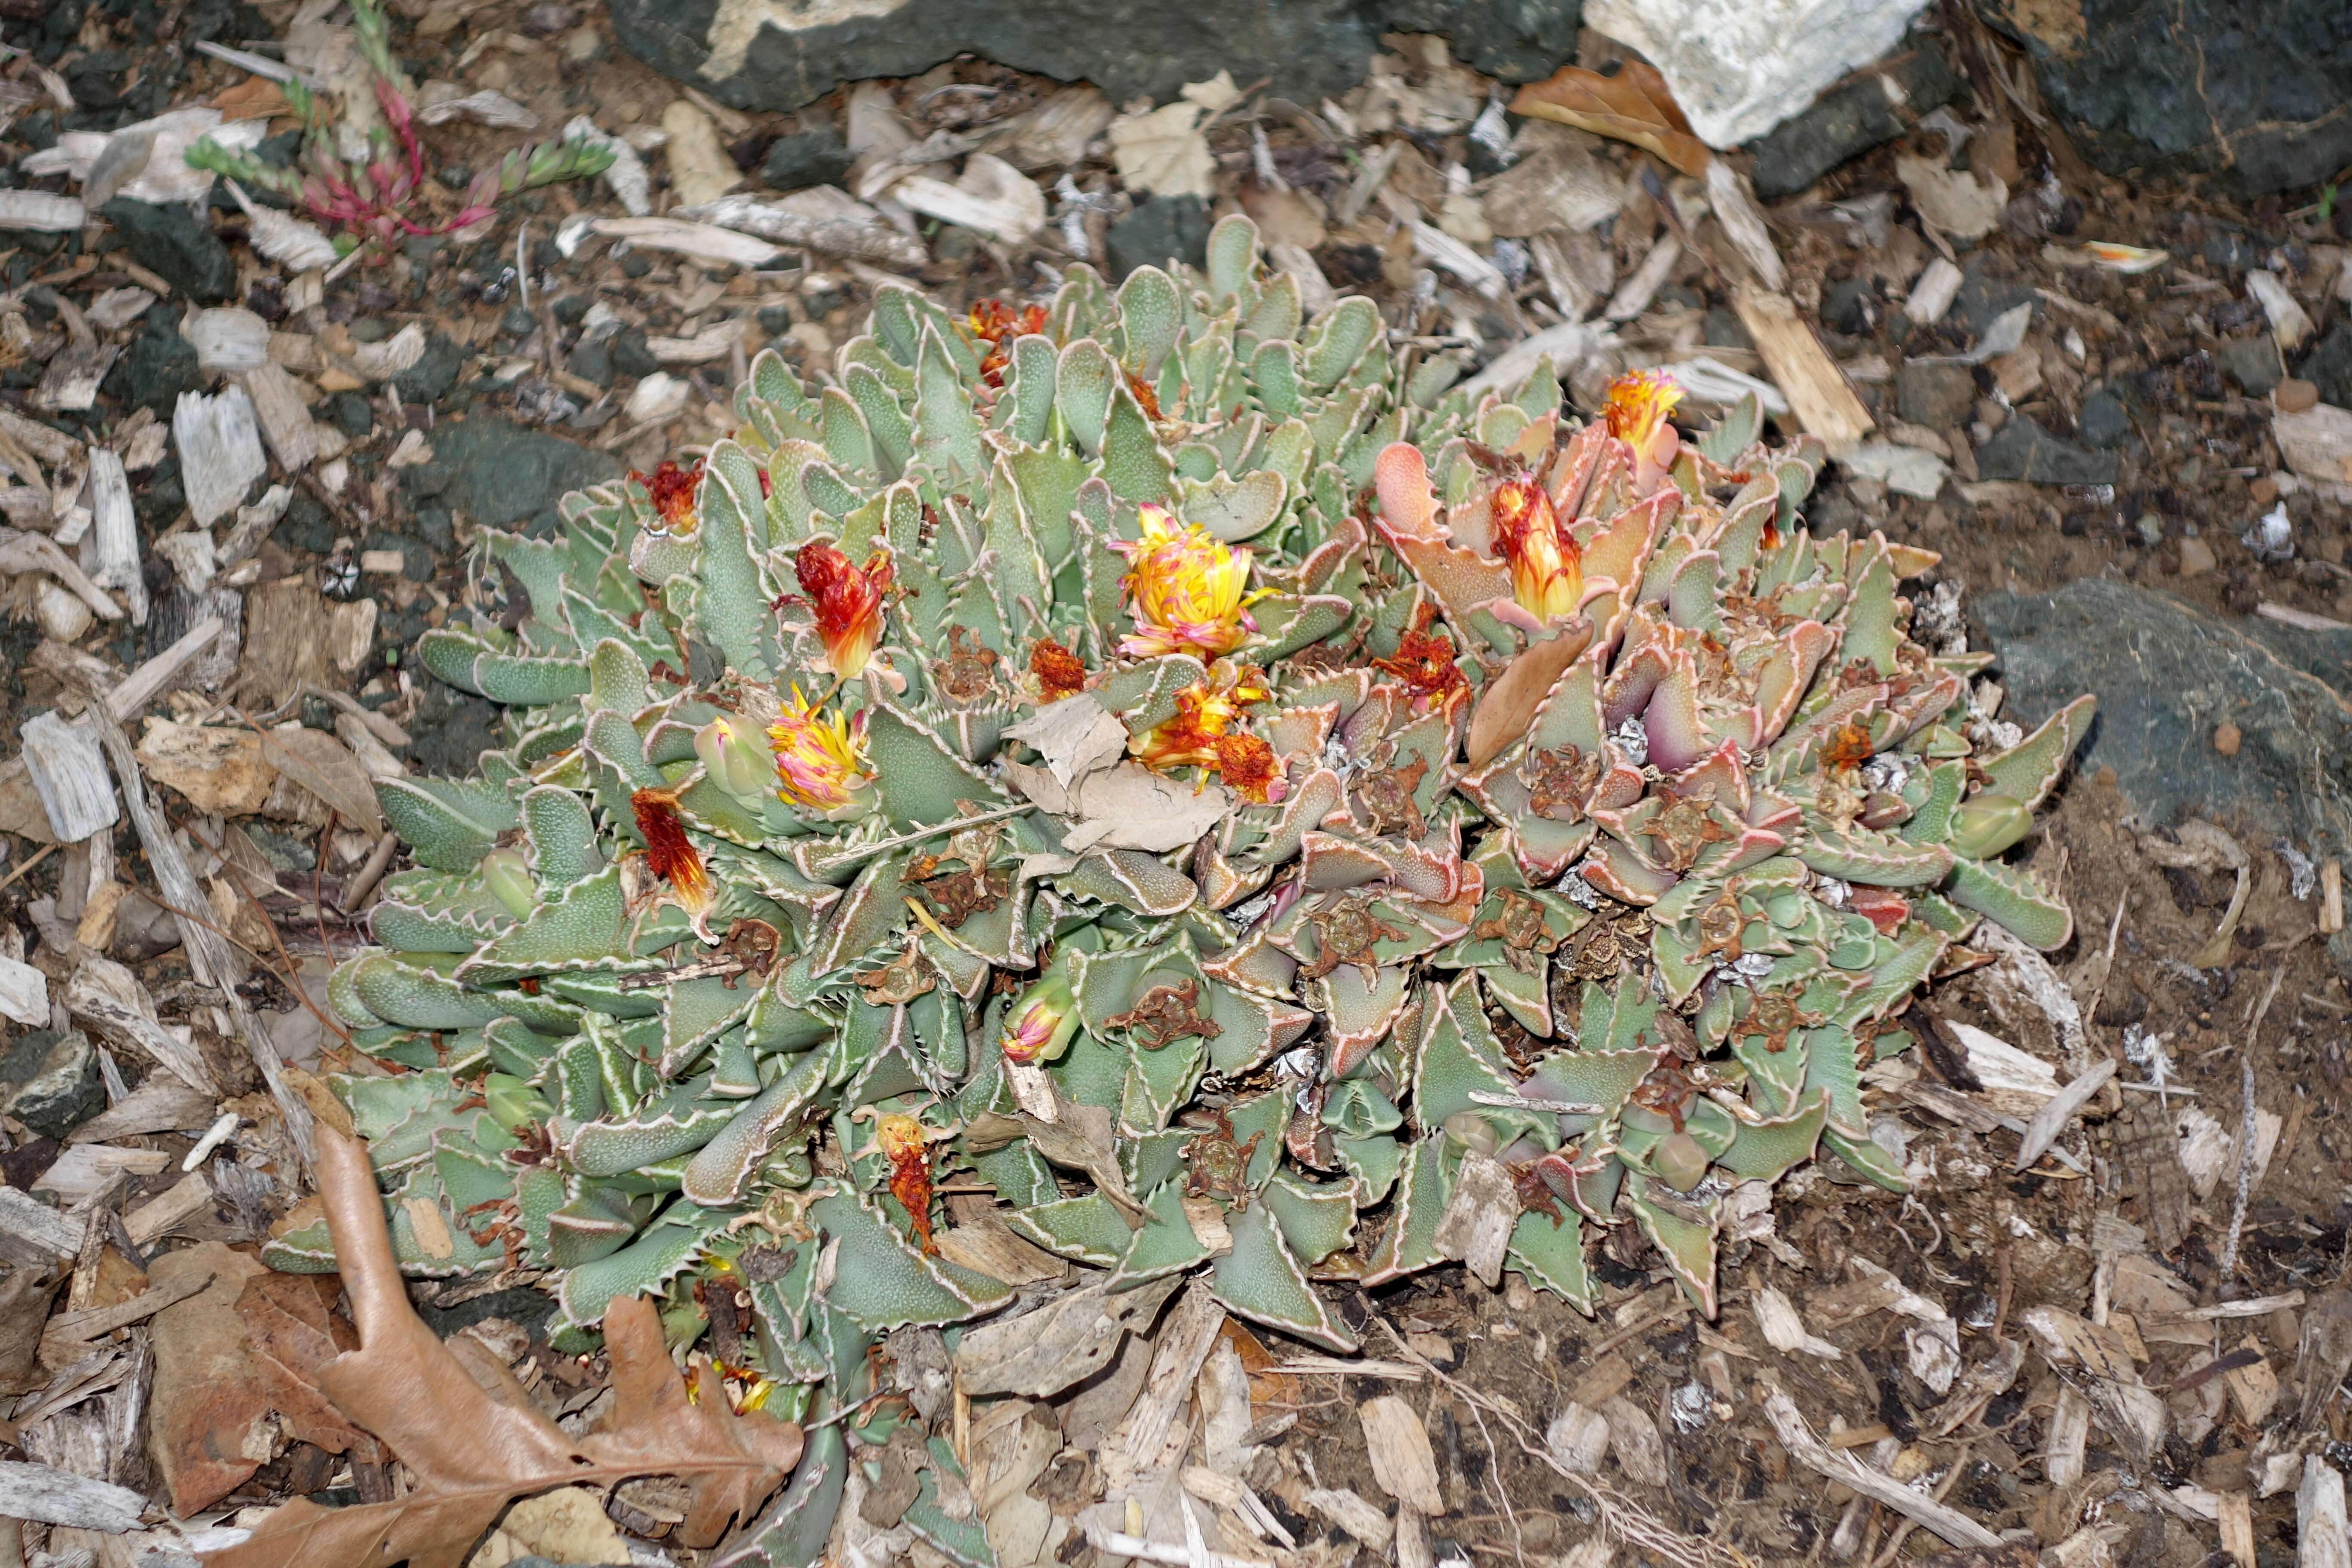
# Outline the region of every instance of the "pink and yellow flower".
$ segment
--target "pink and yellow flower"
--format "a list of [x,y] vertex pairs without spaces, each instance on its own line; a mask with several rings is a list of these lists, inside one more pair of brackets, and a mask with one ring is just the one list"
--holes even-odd
[[1494,543],[1511,571],[1514,603],[1540,626],[1574,614],[1582,596],[1581,552],[1540,484],[1526,478],[1500,482],[1490,498]]
[[1611,435],[1627,443],[1633,450],[1633,488],[1637,495],[1650,495],[1661,485],[1679,449],[1679,435],[1667,417],[1685,395],[1677,383],[1664,370],[1635,371],[1614,380],[1609,386],[1603,417]]
[[1055,1059],[1066,1050],[1080,1024],[1074,994],[1066,979],[1056,973],[1048,973],[1012,1005],[999,1042],[1005,1059],[1019,1065],[1033,1065]]
[[1136,631],[1122,640],[1120,653],[1137,658],[1184,653],[1211,658],[1230,652],[1256,628],[1245,607],[1265,593],[1247,591],[1252,552],[1223,543],[1197,525],[1180,525],[1163,507],[1144,505],[1139,514],[1144,536],[1138,542],[1113,542],[1111,547],[1128,557],[1129,568],[1122,580],[1122,592],[1136,623]]
[[787,803],[817,811],[832,811],[850,805],[871,773],[864,750],[864,714],[852,721],[837,711],[826,713],[793,688],[792,705],[785,707],[767,732],[778,778],[777,795]]

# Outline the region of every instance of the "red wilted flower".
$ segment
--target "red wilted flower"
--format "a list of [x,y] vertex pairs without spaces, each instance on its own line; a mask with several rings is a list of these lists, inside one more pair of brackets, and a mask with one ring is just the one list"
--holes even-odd
[[1045,323],[1045,308],[1034,304],[1017,310],[998,300],[987,299],[974,304],[968,318],[968,327],[973,337],[987,346],[981,364],[981,376],[985,384],[1001,389],[1012,342],[1020,336],[1042,333]]
[[1280,766],[1268,742],[1245,732],[1233,731],[1218,737],[1216,743],[1219,774],[1224,783],[1245,799],[1262,805],[1276,798],[1275,791],[1281,785]]
[[877,1119],[876,1147],[889,1164],[888,1190],[909,1216],[910,1226],[924,1255],[937,1254],[930,1212],[933,1185],[928,1131],[915,1117],[893,1113]]
[[1042,702],[1050,703],[1083,691],[1088,672],[1077,656],[1054,639],[1039,638],[1033,646],[1029,658],[1030,672],[1037,679]]
[[819,634],[834,673],[847,680],[863,672],[881,636],[883,596],[893,582],[893,565],[887,552],[876,551],[860,569],[846,555],[819,540],[803,545],[795,559],[799,582],[814,610]]
[[1457,650],[1448,637],[1428,631],[1434,617],[1433,606],[1425,602],[1418,608],[1413,626],[1402,635],[1394,656],[1371,661],[1372,666],[1402,680],[1412,691],[1417,708],[1444,700],[1452,690],[1467,684],[1454,660]]
[[1156,422],[1161,417],[1154,389],[1139,376],[1131,373],[1125,373],[1125,378],[1129,388],[1147,418]]
[[698,916],[712,902],[712,889],[698,851],[687,837],[677,808],[676,792],[643,787],[632,793],[631,803],[638,830],[646,841],[647,860],[656,875],[670,886],[680,904]]
[[1496,546],[1511,571],[1514,602],[1540,626],[1575,613],[1582,594],[1581,552],[1541,485],[1527,478],[1498,483],[1489,498]]
[[698,461],[683,469],[674,460],[662,460],[651,477],[633,469],[628,477],[642,485],[647,491],[655,510],[669,531],[681,535],[694,533],[699,520],[693,502],[704,466]]

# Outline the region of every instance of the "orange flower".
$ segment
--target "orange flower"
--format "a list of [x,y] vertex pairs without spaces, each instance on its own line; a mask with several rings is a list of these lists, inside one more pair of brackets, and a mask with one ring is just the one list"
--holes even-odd
[[1053,638],[1039,638],[1032,647],[1029,660],[1030,672],[1037,679],[1041,702],[1051,703],[1084,690],[1088,671],[1077,657]]
[[968,328],[974,338],[986,346],[981,367],[982,380],[990,387],[1002,387],[1012,342],[1020,336],[1043,333],[1047,313],[1043,306],[1032,305],[1017,310],[998,300],[987,299],[974,304],[968,318]]
[[833,672],[845,679],[858,676],[869,661],[881,635],[884,597],[893,582],[893,564],[886,552],[875,551],[861,570],[845,553],[819,540],[802,546],[795,562],[799,582],[814,612],[818,631]]
[[685,469],[672,460],[663,460],[650,477],[633,469],[628,477],[646,488],[657,515],[671,532],[681,535],[692,534],[699,524],[694,499],[704,469],[699,460]]
[[1489,498],[1496,546],[1511,570],[1514,603],[1540,626],[1573,614],[1580,601],[1583,584],[1580,552],[1566,525],[1559,520],[1541,484],[1525,478],[1502,481]]
[[654,872],[671,887],[680,904],[698,916],[710,906],[713,893],[700,857],[687,836],[677,808],[677,793],[665,789],[641,788],[632,793],[631,803],[637,827],[646,845],[646,858]]
[[1237,729],[1243,709],[1269,698],[1262,674],[1255,669],[1235,670],[1221,663],[1207,680],[1198,681],[1177,694],[1177,713],[1129,744],[1131,752],[1148,766],[1164,772],[1198,767],[1203,786],[1209,773],[1216,772],[1246,798],[1262,804],[1281,798],[1283,788],[1279,764],[1267,742]]
[[1262,805],[1278,798],[1285,792],[1278,762],[1269,743],[1256,736],[1236,731],[1220,736],[1216,744],[1218,771],[1223,781],[1246,800]]
[[1679,437],[1667,417],[1685,394],[1670,374],[1663,371],[1637,371],[1617,378],[1608,389],[1604,417],[1610,434],[1632,446],[1634,455],[1634,490],[1641,495],[1652,493],[1662,481],[1679,447]]
[[1412,692],[1416,710],[1423,710],[1446,698],[1450,692],[1467,684],[1454,661],[1457,650],[1448,637],[1428,631],[1434,618],[1433,607],[1425,601],[1418,609],[1413,625],[1401,636],[1395,655],[1371,661],[1372,667],[1397,678]]
[[1255,626],[1245,606],[1264,593],[1246,592],[1252,557],[1250,550],[1225,545],[1197,525],[1180,525],[1163,507],[1147,504],[1138,511],[1143,537],[1136,542],[1112,541],[1110,548],[1125,555],[1129,564],[1121,584],[1138,629],[1120,643],[1121,654],[1150,658],[1175,652],[1213,657],[1233,651]]
[[876,1147],[889,1165],[888,1187],[892,1196],[906,1210],[921,1251],[927,1256],[937,1253],[930,1214],[933,1184],[926,1129],[916,1118],[902,1113],[880,1116],[877,1124]]

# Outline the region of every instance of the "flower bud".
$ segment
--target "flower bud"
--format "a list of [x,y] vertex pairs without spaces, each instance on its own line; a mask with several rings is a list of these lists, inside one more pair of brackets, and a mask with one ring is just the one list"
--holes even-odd
[[1055,1060],[1065,1051],[1080,1026],[1075,998],[1066,976],[1050,974],[1033,984],[1009,1009],[1000,1045],[1007,1059],[1020,1065],[1033,1065]]
[[766,754],[749,739],[740,721],[724,715],[711,721],[698,731],[694,746],[709,777],[728,794],[744,800],[756,799],[766,792],[772,766]]
[[1705,1149],[1686,1132],[1675,1132],[1661,1140],[1650,1155],[1651,1167],[1661,1180],[1676,1192],[1687,1193],[1696,1187],[1706,1175],[1711,1161]]
[[498,848],[486,855],[480,864],[486,884],[492,893],[517,920],[528,917],[539,902],[539,889],[523,855],[514,848]]
[[1492,1124],[1484,1117],[1474,1111],[1464,1110],[1455,1113],[1444,1120],[1443,1130],[1447,1141],[1458,1148],[1492,1157],[1498,1147],[1497,1135]]
[[1974,859],[1987,859],[2014,846],[2027,836],[2032,826],[2032,811],[2012,796],[1988,791],[1973,797],[1960,806],[1954,818],[1950,846],[1959,854]]

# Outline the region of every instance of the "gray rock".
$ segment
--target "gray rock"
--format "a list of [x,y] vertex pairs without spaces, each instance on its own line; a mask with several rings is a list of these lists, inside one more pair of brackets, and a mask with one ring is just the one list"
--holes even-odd
[[61,1140],[79,1124],[106,1105],[105,1091],[96,1051],[88,1037],[78,1031],[61,1035],[50,1030],[34,1030],[21,1037],[0,1063],[0,1080],[6,1080],[5,1110],[38,1135]]
[[1897,411],[1906,422],[1941,433],[1960,428],[1969,419],[1978,392],[1971,370],[1958,364],[1906,363],[1896,372],[1895,385]]
[[2111,393],[2102,389],[2086,397],[2075,420],[2075,433],[2082,442],[2095,449],[2110,450],[2119,446],[2131,434],[2128,414],[2121,401]]
[[[2310,634],[2253,619],[2235,624],[2211,618],[2168,596],[2110,579],[2092,577],[2043,595],[1993,594],[1974,602],[1973,616],[1989,634],[2008,698],[2002,715],[2030,727],[2084,690],[2099,696],[2099,715],[2077,759],[2077,768],[2111,767],[2131,808],[2155,822],[2171,826],[2190,816],[2207,817],[2254,845],[2284,836],[2315,858],[2343,855],[2352,844],[2352,703],[2324,672],[2343,670],[2352,652],[2352,634]],[[2242,742],[2235,756],[2223,757],[2210,744],[2211,731],[2223,717],[2239,725]]]
[[828,128],[782,137],[772,144],[761,166],[761,180],[772,190],[786,193],[815,185],[838,184],[845,176],[853,158],[840,134]]
[[1113,277],[1123,279],[1140,265],[1163,266],[1171,257],[1197,267],[1205,263],[1205,247],[1210,226],[1206,205],[1200,196],[1187,195],[1146,199],[1111,225],[1107,237]]
[[2352,406],[2352,321],[2340,321],[2299,365],[2298,375],[2317,386],[2321,401],[2339,406]]
[[602,386],[611,386],[614,373],[613,350],[609,340],[600,339],[592,342],[583,342],[571,351],[565,362],[569,373]]
[[2266,331],[2252,337],[2225,341],[2214,350],[2214,358],[2221,368],[2238,383],[2248,396],[2266,396],[2285,374],[2276,342]]
[[2115,483],[2119,461],[2113,452],[2094,452],[2048,432],[2028,416],[2013,416],[1976,454],[1980,478],[1987,480],[2004,479],[2052,485],[2093,485]]
[[428,337],[423,356],[408,369],[392,379],[404,402],[433,404],[448,395],[471,353],[436,331]]
[[[1843,163],[1905,133],[1912,121],[1949,101],[1958,81],[1933,40],[1915,35],[1906,54],[1848,84],[1827,92],[1809,109],[1748,145],[1754,155],[1753,183],[1759,195],[1772,200],[1798,193]],[[1896,111],[1881,78],[1892,78],[1906,100],[1903,114]]]
[[[789,6],[742,0],[613,0],[609,13],[621,45],[656,68],[740,109],[793,110],[824,96],[843,81],[911,76],[964,53],[1067,81],[1092,80],[1119,103],[1140,94],[1166,101],[1183,85],[1229,69],[1238,83],[1270,78],[1272,93],[1308,104],[1361,83],[1381,34],[1393,29],[1442,31],[1474,68],[1516,81],[1540,79],[1574,57],[1582,0],[1501,0],[1473,6],[1443,0],[1206,0],[1181,6],[1125,0],[860,0],[855,5]],[[714,58],[714,39],[736,44]]]
[[371,404],[363,395],[353,390],[334,395],[331,404],[332,416],[340,428],[348,436],[355,439],[363,437],[373,432],[375,418]]
[[617,458],[541,431],[523,428],[500,418],[480,416],[439,425],[431,435],[436,463],[446,468],[450,478],[436,498],[441,504],[488,527],[510,528],[554,517],[554,509],[565,492],[620,478],[622,465]]
[[218,304],[230,299],[236,289],[237,269],[226,247],[202,216],[177,204],[163,207],[119,196],[106,204],[100,212],[123,239],[134,260],[163,277],[184,295],[200,304]]
[[2112,175],[2222,174],[2230,184],[2252,191],[2275,191],[2319,182],[2352,161],[2352,0],[2084,0],[2079,4],[2006,7],[1999,25],[2013,30],[2032,52],[2044,105],[2059,114],[2070,140],[2092,163]]

